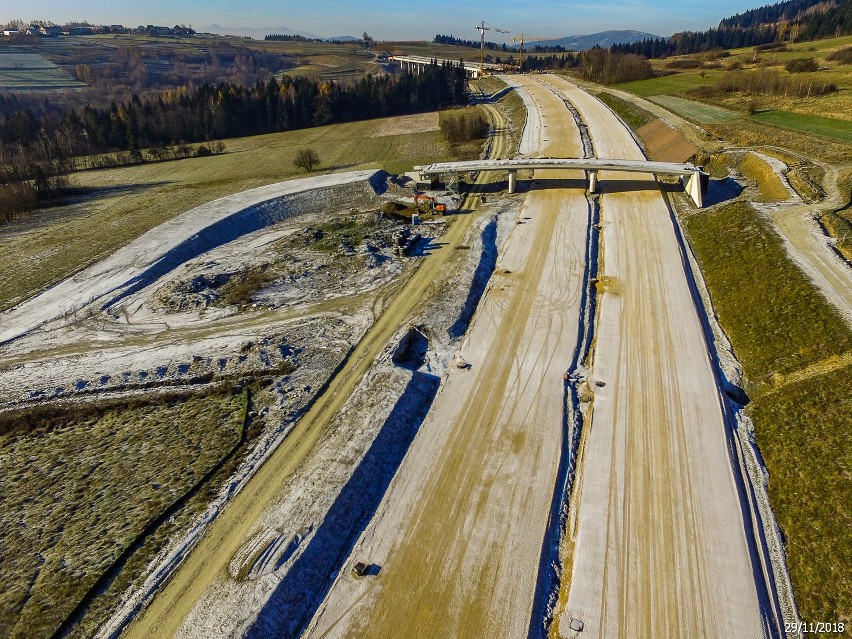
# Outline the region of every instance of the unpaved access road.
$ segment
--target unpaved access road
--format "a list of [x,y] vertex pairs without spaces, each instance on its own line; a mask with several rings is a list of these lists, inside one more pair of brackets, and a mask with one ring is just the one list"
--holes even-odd
[[[563,445],[564,401],[563,375],[576,350],[590,210],[581,175],[541,171],[525,201],[519,222],[503,250],[494,275],[460,352],[470,369],[451,369],[377,514],[356,545],[351,558],[381,566],[377,577],[356,578],[346,569],[339,576],[306,637],[525,637],[528,633],[542,550]],[[583,156],[578,130],[562,100],[538,83],[524,77],[518,81],[530,93],[525,101],[536,111],[529,121],[541,123],[525,134],[522,150],[553,156]]]
[[789,253],[797,264],[811,279],[834,307],[838,310],[848,323],[852,326],[852,270],[828,245],[827,238],[809,212],[793,208],[780,211],[770,216],[785,241]]
[[[575,635],[568,626],[574,618],[585,624],[581,637],[760,637],[779,634],[777,627],[766,631],[753,567],[748,533],[729,450],[726,421],[702,330],[702,321],[691,295],[671,215],[660,189],[651,176],[627,177],[611,173],[602,175],[602,244],[601,273],[604,292],[600,299],[595,352],[592,373],[596,383],[591,426],[586,435],[568,535],[573,562],[568,600],[559,620],[559,631],[566,637]],[[565,80],[550,78],[550,82],[572,101],[588,124],[598,157],[643,158],[628,130],[598,101]]]

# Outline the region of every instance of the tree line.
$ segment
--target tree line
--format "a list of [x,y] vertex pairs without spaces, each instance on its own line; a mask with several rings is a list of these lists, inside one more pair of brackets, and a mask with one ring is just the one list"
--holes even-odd
[[610,49],[615,52],[639,54],[649,58],[657,58],[698,53],[715,49],[754,47],[779,42],[807,41],[852,34],[852,0],[827,1],[823,0],[787,0],[787,1],[761,7],[722,20],[718,27],[701,32],[683,32],[674,34],[670,38],[650,39],[630,44],[615,44]]
[[[4,221],[31,209],[36,199],[52,198],[64,185],[64,177],[74,166],[74,156],[173,147],[183,150],[189,143],[293,130],[328,124],[436,110],[443,107],[463,104],[466,100],[466,74],[460,65],[433,63],[417,75],[408,73],[391,76],[367,76],[355,82],[347,83],[288,77],[259,82],[250,87],[227,83],[169,90],[154,98],[143,99],[134,94],[130,100],[105,106],[88,105],[80,109],[37,116],[28,109],[7,114],[0,123],[0,210]],[[132,158],[141,161],[155,156],[148,150],[146,154],[132,153]]]
[[532,55],[525,57],[524,62],[525,69],[531,71],[550,70],[577,69],[583,79],[602,84],[611,84],[638,80],[653,77],[654,73],[647,58],[640,55],[626,53],[595,47],[586,51],[573,54],[553,55],[544,56]]
[[[437,34],[432,43],[467,47],[479,49],[483,45],[478,41],[461,39],[450,35],[445,35]],[[569,51],[566,47],[559,45],[547,46],[527,44],[525,46],[525,51],[532,51],[540,53],[563,53]],[[484,48],[488,50],[506,52],[504,53],[517,52],[519,47],[515,45],[509,46],[505,43],[499,44],[492,42],[484,42]]]

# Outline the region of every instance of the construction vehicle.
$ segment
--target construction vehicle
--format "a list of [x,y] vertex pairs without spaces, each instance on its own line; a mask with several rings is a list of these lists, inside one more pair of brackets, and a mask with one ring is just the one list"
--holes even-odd
[[[414,200],[415,208],[421,213],[431,213],[439,215],[445,215],[448,210],[446,203],[438,202],[436,198],[419,192],[415,191],[413,198]],[[427,205],[425,208],[421,205],[423,202]]]
[[480,33],[480,40],[481,44],[480,55],[480,75],[484,75],[484,54],[485,32],[489,30],[493,30],[498,33],[502,33],[506,34],[511,33],[507,30],[503,30],[490,25],[483,20],[480,25],[476,25],[475,27]]
[[421,202],[426,202],[428,206],[427,212],[432,211],[435,207],[435,198],[421,193],[415,192],[414,195],[414,204],[417,209],[422,211],[421,206]]

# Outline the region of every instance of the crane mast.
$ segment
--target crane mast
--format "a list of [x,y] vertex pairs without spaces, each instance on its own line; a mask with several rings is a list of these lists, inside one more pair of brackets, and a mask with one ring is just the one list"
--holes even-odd
[[482,74],[484,69],[484,54],[485,32],[489,30],[493,30],[498,33],[508,34],[509,31],[497,28],[489,24],[482,20],[480,24],[474,27],[480,32],[480,74]]
[[525,41],[526,42],[548,40],[556,39],[545,36],[527,36],[523,33],[520,33],[518,37],[512,37],[511,39],[512,43],[519,42],[519,69],[522,74],[523,71],[523,50]]

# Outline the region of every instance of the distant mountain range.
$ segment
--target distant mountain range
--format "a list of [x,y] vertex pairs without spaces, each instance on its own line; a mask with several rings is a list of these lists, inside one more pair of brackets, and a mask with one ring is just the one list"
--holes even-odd
[[[608,48],[614,44],[640,42],[646,39],[658,39],[662,36],[632,30],[613,30],[586,35],[573,35],[551,40],[525,42],[525,49],[531,49],[537,46],[561,46],[567,49],[583,51],[597,46]],[[515,44],[512,48],[519,48]]]

